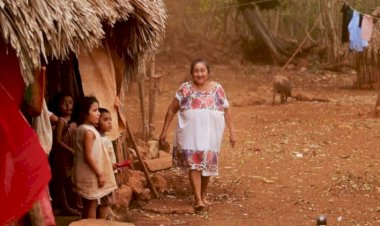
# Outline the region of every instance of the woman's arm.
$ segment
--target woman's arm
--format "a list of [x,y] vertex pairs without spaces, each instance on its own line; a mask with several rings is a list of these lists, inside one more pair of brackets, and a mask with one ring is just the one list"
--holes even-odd
[[85,132],[83,141],[84,153],[84,158],[86,162],[97,176],[98,180],[98,185],[99,187],[103,187],[105,182],[104,174],[103,173],[98,167],[95,162],[95,160],[92,156],[92,149],[95,138],[95,134],[91,131],[89,131],[89,130]]
[[225,114],[225,122],[229,130],[230,134],[230,141],[231,147],[234,147],[236,143],[236,136],[233,125],[230,110],[229,108],[225,108],[224,110]]
[[65,124],[64,120],[61,118],[59,118],[56,130],[56,142],[58,146],[72,153],[74,153],[74,152],[73,148],[69,146],[65,143],[62,140],[62,135]]
[[177,112],[178,112],[179,108],[179,102],[178,100],[174,98],[172,102],[168,108],[165,118],[164,126],[163,127],[160,137],[160,142],[162,143],[166,141],[167,131],[172,120]]

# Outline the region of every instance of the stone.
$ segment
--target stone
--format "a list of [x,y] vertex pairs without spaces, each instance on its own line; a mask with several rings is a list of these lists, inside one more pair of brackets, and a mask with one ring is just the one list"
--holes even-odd
[[132,188],[128,186],[123,184],[115,191],[115,197],[116,195],[115,202],[115,206],[119,208],[122,206],[127,207],[128,207],[130,202],[132,198],[132,194],[133,192]]
[[147,201],[151,199],[151,193],[150,189],[146,188],[138,195],[138,197],[139,199],[145,201]]
[[134,216],[136,217],[132,217],[131,220],[134,224],[138,225],[151,226],[156,226],[158,225],[167,226],[171,225],[171,221],[170,218],[163,216]]
[[186,202],[182,201],[174,200],[163,200],[155,199],[143,207],[144,210],[150,211],[162,214],[191,214],[195,212],[193,207]]
[[90,226],[88,225],[95,226],[134,226],[136,225],[132,223],[128,223],[113,221],[109,221],[102,219],[81,219],[83,220],[76,221],[69,224],[69,226]]
[[159,142],[156,140],[149,140],[148,143],[148,147],[150,148],[148,148],[151,160],[152,159],[154,159],[159,157]]
[[167,182],[164,177],[158,174],[154,174],[151,179],[152,181],[152,182],[157,190],[158,191],[162,193],[168,189],[168,185]]
[[161,170],[168,169],[172,167],[172,157],[170,156],[167,157],[154,159],[146,160],[143,161],[145,165],[150,172],[153,172]]
[[145,187],[141,180],[138,179],[134,177],[130,177],[128,181],[127,185],[130,186],[133,192],[133,193],[140,194],[142,193]]
[[170,157],[173,155],[165,151],[161,151],[160,149],[159,154],[159,158]]
[[147,185],[147,181],[143,172],[139,170],[129,170],[129,177],[133,177],[137,179],[143,183],[145,188]]

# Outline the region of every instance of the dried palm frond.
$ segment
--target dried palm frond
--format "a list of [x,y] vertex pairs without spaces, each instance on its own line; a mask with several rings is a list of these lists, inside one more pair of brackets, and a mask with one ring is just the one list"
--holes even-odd
[[0,23],[1,33],[6,44],[10,44],[15,50],[20,62],[21,69],[24,79],[27,84],[33,81],[33,70],[40,67],[42,55],[46,61],[48,55],[54,58],[61,59],[67,57],[70,52],[77,52],[81,49],[89,49],[99,44],[99,40],[104,36],[100,19],[92,9],[87,1],[77,0],[0,0]]
[[109,25],[112,26],[118,21],[123,20],[127,20],[129,15],[133,10],[133,8],[130,2],[130,0],[88,0],[91,6],[96,12],[97,16],[99,16],[105,22]]
[[105,34],[102,22],[107,25],[107,38],[115,48],[128,65],[127,77],[132,78],[135,74],[139,58],[145,54],[154,52],[158,47],[164,35],[166,16],[166,11],[162,0],[0,0],[0,31],[6,44],[10,44],[14,48],[19,59],[24,79],[27,84],[33,81],[33,71],[40,66],[42,56],[48,63],[48,58],[63,59],[72,52],[77,53],[88,50],[98,45]]
[[110,45],[117,50],[119,55],[124,59],[125,63],[129,67],[126,67],[126,76],[129,83],[137,75],[136,70],[137,72],[138,63],[140,58],[144,57],[144,55],[154,53],[158,48],[164,36],[167,15],[163,0],[129,0],[134,9],[127,21],[117,21],[112,30],[106,32],[108,41],[112,44]]

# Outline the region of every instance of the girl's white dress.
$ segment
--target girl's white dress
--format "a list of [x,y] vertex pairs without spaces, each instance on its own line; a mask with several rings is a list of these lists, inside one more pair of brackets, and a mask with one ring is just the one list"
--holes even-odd
[[180,107],[178,115],[178,123],[173,150],[173,164],[187,170],[202,170],[202,176],[214,176],[218,175],[218,158],[225,126],[224,109],[229,107],[229,105],[224,90],[220,84],[216,83],[215,87],[210,91],[195,91],[192,86],[192,82],[187,82],[182,84],[176,93],[175,97],[179,101]]
[[[112,164],[108,152],[106,151],[99,133],[94,126],[90,125],[85,125],[83,124],[77,128],[76,132],[75,153],[74,157],[73,174],[73,180],[75,187],[76,192],[81,196],[89,200],[95,200],[109,194],[117,188],[117,185],[113,171]],[[98,180],[96,175],[94,172],[86,162],[84,156],[84,152],[83,141],[84,135],[88,130],[92,131],[95,135],[95,139],[93,145],[92,152],[92,156],[94,159],[96,164],[103,173],[105,177],[105,183],[103,187],[99,188],[98,185]]]

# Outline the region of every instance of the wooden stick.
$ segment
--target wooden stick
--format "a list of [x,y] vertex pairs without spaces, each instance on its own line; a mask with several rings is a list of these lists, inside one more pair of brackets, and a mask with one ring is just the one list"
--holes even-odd
[[149,82],[150,80],[149,99],[149,138],[153,138],[154,134],[154,129],[155,129],[153,121],[155,109],[155,104],[156,88],[157,80],[155,77],[155,55],[152,55],[150,65],[151,69],[149,78],[150,76]]
[[125,122],[128,133],[131,139],[132,145],[136,152],[137,157],[143,168],[143,171],[149,185],[155,197],[158,198],[159,196],[159,195],[152,181],[151,180],[149,173],[146,167],[140,154],[140,152],[137,145],[134,137],[129,126],[127,121]]
[[297,54],[302,48],[303,46],[309,38],[311,32],[315,29],[317,25],[319,20],[320,20],[320,15],[315,22],[315,23],[311,29],[309,30],[311,31],[306,31],[307,35],[304,39],[300,44],[296,51],[293,54],[283,66],[277,74],[278,74],[285,69],[294,58]]
[[[122,136],[123,141],[123,145],[122,146],[123,152],[125,155],[127,160],[128,160],[132,161],[133,164],[133,157],[132,154],[131,156],[128,150],[127,142],[126,141],[126,136],[124,132]],[[134,169],[134,165],[132,164],[131,163],[130,167],[133,171]]]
[[146,141],[148,140],[148,136],[149,132],[147,128],[147,124],[145,108],[145,102],[144,85],[143,78],[139,78],[138,85],[139,91],[140,105],[142,120],[142,136],[144,141]]

